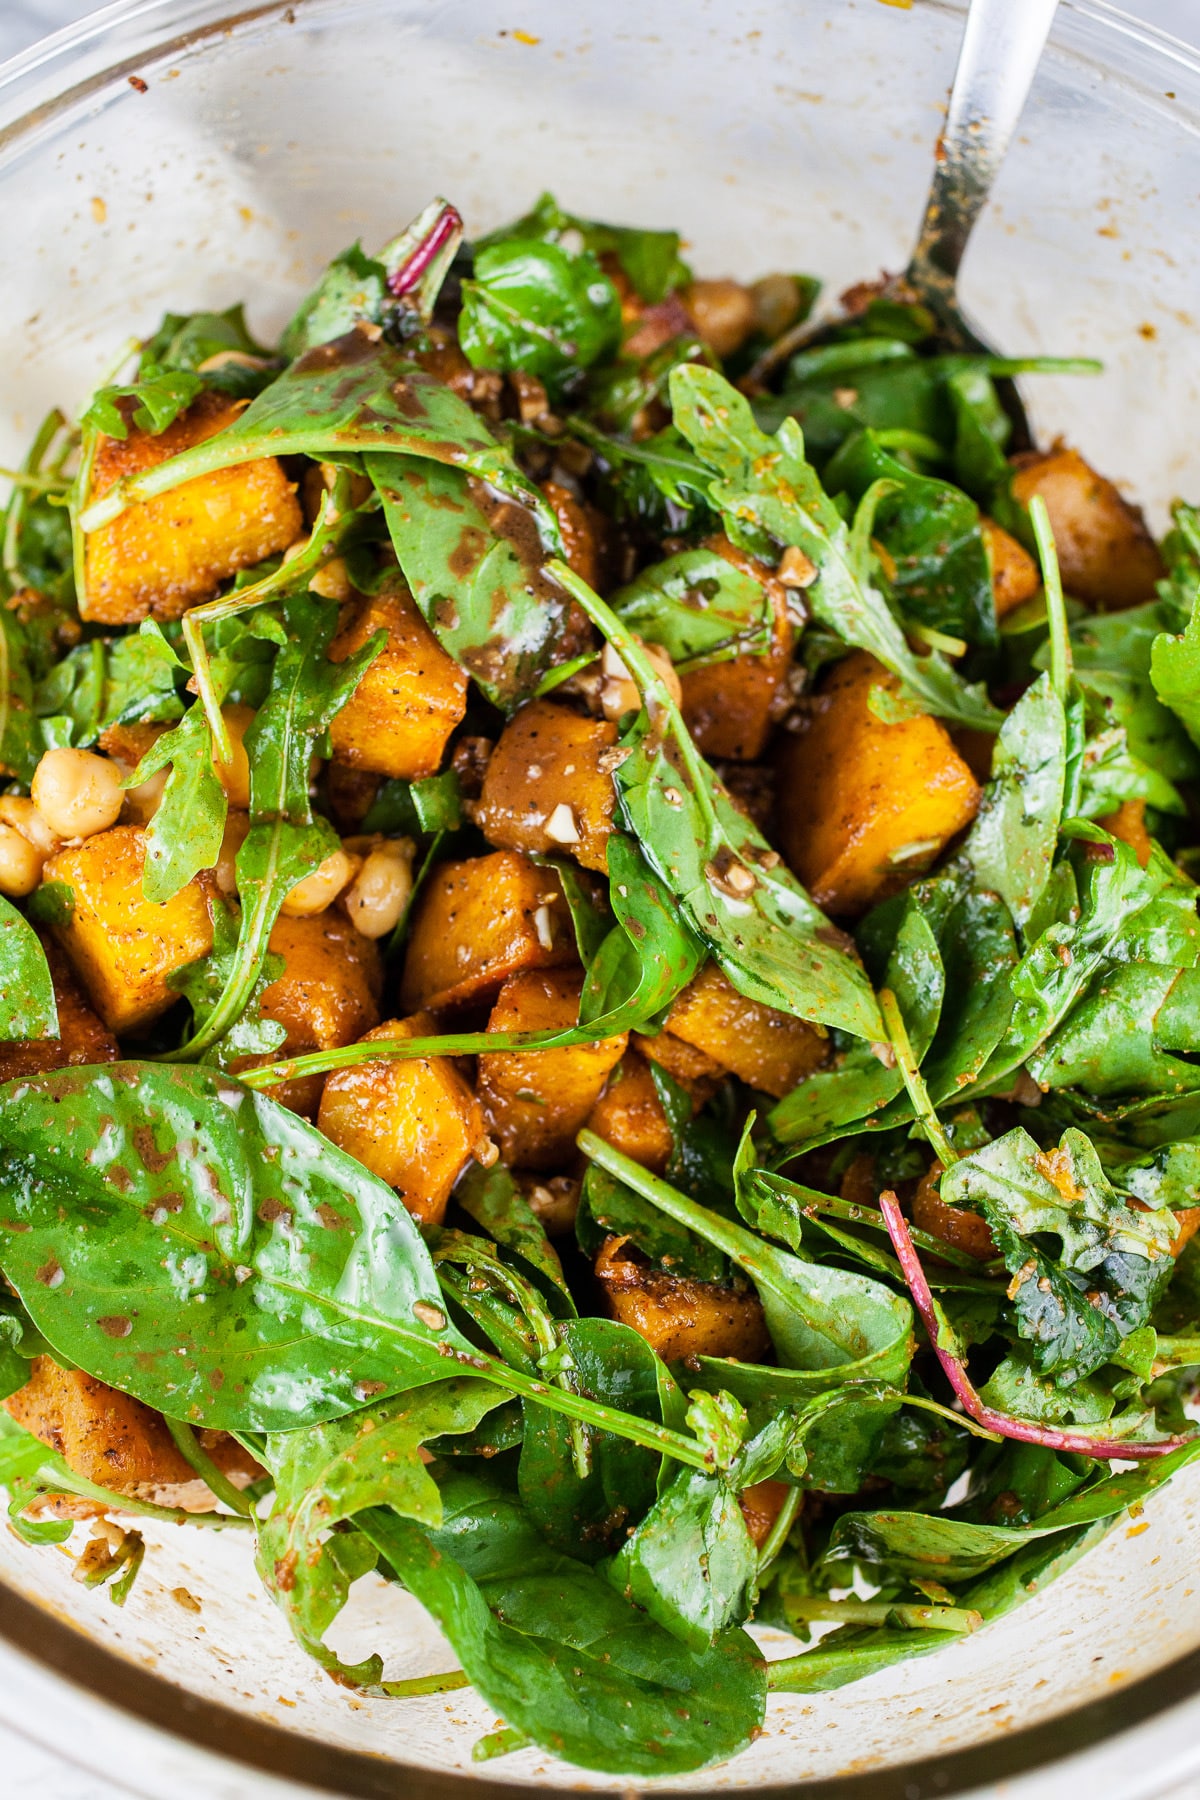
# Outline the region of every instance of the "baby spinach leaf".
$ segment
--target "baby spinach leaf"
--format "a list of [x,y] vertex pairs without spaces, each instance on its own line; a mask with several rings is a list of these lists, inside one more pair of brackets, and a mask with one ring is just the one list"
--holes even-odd
[[239,1430],[290,1430],[353,1411],[374,1393],[398,1392],[445,1376],[443,1345],[468,1350],[446,1318],[434,1270],[413,1220],[393,1191],[295,1114],[207,1068],[119,1063],[98,1068],[62,1070],[0,1087],[0,1141],[7,1154],[5,1217],[0,1222],[0,1267],[51,1344],[80,1368],[157,1408],[195,1424]]
[[315,287],[303,301],[282,335],[281,351],[289,360],[349,332],[362,320],[392,331],[431,315],[437,295],[461,241],[463,224],[456,210],[445,201],[435,198],[406,228],[372,257],[365,254],[357,242],[332,260]]
[[622,1182],[593,1164],[586,1170],[575,1224],[577,1239],[586,1256],[595,1257],[609,1236],[628,1237],[648,1261],[665,1273],[706,1281],[722,1281],[728,1274],[728,1261],[720,1252],[650,1204]]
[[871,585],[867,574],[864,537],[882,490],[876,488],[853,532],[822,488],[806,456],[800,427],[787,417],[773,438],[759,430],[747,401],[714,371],[688,365],[672,372],[671,393],[674,421],[712,473],[710,492],[736,541],[744,542],[749,527],[776,543],[800,548],[818,568],[820,578],[805,593],[814,618],[847,644],[868,650],[899,678],[921,709],[979,729],[996,730],[1001,720],[981,689],[970,689],[939,654],[915,658],[881,594]]
[[[870,1358],[870,1373],[884,1380],[902,1380],[912,1355],[912,1313],[908,1302],[868,1277],[803,1260],[761,1239],[745,1227],[704,1208],[585,1129],[577,1140],[585,1155],[677,1221],[723,1252],[755,1284],[780,1362],[800,1370],[833,1369]],[[744,1177],[751,1192],[757,1171]]]
[[[1018,1330],[1030,1348],[1034,1369],[1068,1388],[1112,1358],[1130,1333],[1145,1325],[1173,1267],[1170,1251],[1176,1228],[1172,1213],[1133,1211],[1118,1196],[1105,1176],[1095,1149],[1081,1132],[1068,1130],[1058,1149],[1045,1152],[1019,1127],[961,1160],[942,1175],[941,1195],[948,1204],[963,1204],[985,1216],[1013,1279],[1009,1291]],[[1052,1257],[1045,1247],[1048,1238],[1058,1238],[1060,1254]]]
[[351,1546],[347,1536],[328,1537],[335,1527],[371,1506],[387,1506],[404,1516],[435,1527],[443,1521],[440,1493],[420,1456],[420,1447],[435,1437],[468,1433],[506,1398],[501,1390],[480,1379],[460,1378],[433,1384],[334,1421],[265,1435],[257,1452],[275,1479],[275,1495],[270,1515],[257,1526],[256,1561],[259,1575],[304,1649],[343,1681],[380,1690],[383,1660],[377,1655],[349,1668],[321,1641],[344,1605],[357,1570],[344,1554]]
[[992,773],[963,851],[981,889],[994,891],[1004,900],[1017,924],[1024,928],[1045,888],[1057,844],[1065,790],[1067,743],[1067,723],[1063,705],[1046,672],[1029,688],[1003,723],[993,756]]
[[[527,1403],[518,1478],[519,1490],[528,1514],[552,1547],[590,1564],[609,1553],[655,1501],[662,1458],[609,1432],[589,1432],[586,1473],[577,1468],[568,1421],[533,1403]],[[683,1422],[684,1404],[675,1383],[649,1344],[630,1327],[605,1318],[585,1318],[564,1323],[559,1334],[569,1360],[563,1363],[574,1391],[627,1413],[677,1426]]]
[[1200,614],[1200,529],[1193,509],[1177,506],[1174,513],[1178,554],[1173,561],[1170,599],[1191,610],[1183,635],[1161,634],[1153,640],[1150,659],[1150,677],[1157,697],[1180,719],[1193,743],[1200,745]]
[[580,1002],[580,1024],[597,1032],[615,1032],[635,1026],[640,1029],[652,1028],[705,961],[704,946],[678,911],[670,893],[633,838],[615,831],[608,840],[607,860],[610,879],[610,900],[617,923],[604,939],[589,965]]
[[[237,906],[218,892],[209,895],[208,904],[214,932],[212,948],[204,957],[168,975],[168,985],[191,1005],[193,1038],[203,1032],[240,966],[239,949],[241,915]],[[282,956],[268,951],[238,1020],[202,1053],[202,1061],[226,1069],[247,1055],[264,1055],[280,1048],[287,1037],[287,1028],[277,1020],[262,1016],[261,1001],[266,988],[283,974],[286,965]]]
[[673,425],[636,442],[605,434],[594,423],[578,415],[571,415],[566,422],[570,433],[594,449],[599,463],[602,493],[611,512],[662,536],[668,532],[717,521],[708,497],[708,472]]
[[[136,380],[130,384],[108,386],[97,391],[80,418],[81,427],[121,440],[127,439],[129,422],[141,430],[158,435],[177,419],[204,388],[203,377],[183,369],[164,367],[154,363],[143,362]],[[120,401],[132,401],[132,408],[121,408]]]
[[582,218],[564,211],[548,190],[541,195],[532,210],[513,223],[475,241],[477,251],[512,240],[537,240],[558,245],[570,233],[581,239],[585,248],[598,256],[613,254],[639,297],[652,304],[662,300],[668,292],[689,282],[691,273],[679,257],[680,237],[675,231],[615,226]]
[[509,1170],[497,1162],[490,1170],[472,1163],[455,1188],[455,1201],[500,1244],[514,1252],[542,1278],[543,1291],[553,1295],[560,1311],[572,1316],[575,1309],[564,1279],[561,1261],[536,1213],[525,1198]]
[[701,547],[682,551],[648,567],[611,597],[612,610],[639,636],[664,648],[675,664],[695,666],[727,660],[745,654],[763,654],[770,648],[772,620],[771,601],[762,582],[714,551]]
[[845,492],[860,501],[875,482],[887,482],[874,512],[874,535],[889,556],[888,587],[905,617],[978,647],[992,647],[998,642],[992,578],[976,504],[961,490],[944,481],[916,473],[888,451],[877,433],[867,430],[846,441],[824,471],[823,484],[830,495]]
[[[1119,728],[1129,755],[1137,765],[1145,765],[1170,794],[1174,783],[1195,778],[1200,769],[1200,759],[1174,712],[1157,695],[1152,677],[1154,646],[1181,623],[1179,607],[1169,601],[1162,600],[1111,614],[1090,613],[1073,623],[1070,634],[1072,661],[1076,679],[1087,698],[1094,730]],[[1044,648],[1034,656],[1035,667],[1044,667],[1049,652]]]
[[34,929],[8,900],[0,896],[0,1042],[18,1042],[29,1039],[58,1039],[59,1023],[54,987],[44,949]]
[[1005,903],[994,893],[967,890],[951,909],[940,932],[938,945],[945,974],[945,995],[937,1033],[920,1069],[935,1106],[950,1101],[975,1079],[1003,1038],[1011,1020],[1014,1002],[1009,980],[1020,958],[1011,917]]
[[587,368],[614,349],[621,338],[621,309],[616,290],[591,251],[570,252],[559,244],[532,238],[507,238],[476,251],[473,279],[462,281],[463,304],[458,324],[459,343],[474,367],[508,372],[516,370],[543,380],[554,394],[574,370]]
[[146,856],[142,884],[147,899],[161,903],[175,896],[200,870],[213,868],[219,857],[228,808],[225,791],[214,766],[212,737],[203,706],[194,704],[177,727],[162,734],[134,771],[133,785],[166,768],[170,770],[160,803],[146,831]]
[[26,784],[30,782],[46,745],[35,710],[30,635],[17,613],[8,606],[0,610],[0,773],[15,777]]
[[555,562],[552,570],[617,650],[641,692],[643,709],[620,743],[628,753],[615,772],[622,811],[645,856],[681,904],[691,926],[705,940],[733,985],[750,999],[869,1039],[882,1034],[874,998],[862,970],[832,938],[829,923],[747,816],[734,805],[722,783],[700,755],[658,671],[621,620],[563,564]]
[[85,534],[113,520],[131,503],[154,497],[200,475],[264,456],[309,455],[319,460],[351,453],[402,451],[460,467],[530,505],[540,507],[544,525],[550,512],[465,400],[386,343],[356,331],[306,352],[269,386],[227,428],[147,470],[124,476],[81,513],[79,523]]
[[237,885],[242,907],[241,932],[224,991],[206,1020],[178,1054],[194,1057],[216,1043],[241,1017],[258,982],[272,929],[289,890],[338,848],[339,841],[328,821],[313,814],[309,790],[309,768],[313,752],[334,715],[353,692],[363,672],[382,645],[383,633],[378,633],[355,655],[336,665],[325,654],[337,626],[338,608],[309,594],[295,594],[280,603],[286,639],[274,662],[270,689],[244,738],[250,769],[250,830],[236,858]]
[[733,1486],[726,1478],[678,1470],[655,1505],[620,1548],[605,1572],[618,1593],[644,1608],[648,1615],[676,1638],[696,1650],[707,1649],[727,1627],[746,1621],[752,1602],[759,1559]]
[[398,561],[421,612],[448,654],[474,678],[489,699],[506,711],[533,694],[545,672],[571,638],[568,596],[544,573],[545,544],[557,542],[557,535],[542,537],[545,519],[512,500],[505,500],[465,472],[418,456],[372,453],[364,461],[380,497]]
[[[239,303],[221,312],[204,311],[187,315],[166,313],[157,331],[142,346],[138,374],[143,374],[150,365],[177,370],[199,371],[202,364],[219,355],[230,353],[269,360],[270,351],[253,338],[246,324],[243,305]],[[206,384],[221,386],[231,370],[204,370]],[[253,372],[241,368],[237,374],[243,377]]]
[[507,1722],[547,1750],[583,1767],[632,1776],[680,1773],[722,1760],[745,1746],[760,1726],[765,1702],[765,1673],[759,1650],[742,1630],[724,1632],[710,1650],[690,1650],[614,1592],[599,1574],[548,1549],[514,1501],[465,1471],[452,1470],[442,1484],[445,1525],[430,1532],[381,1509],[361,1515],[359,1523],[408,1589],[429,1608],[449,1638],[476,1690]]

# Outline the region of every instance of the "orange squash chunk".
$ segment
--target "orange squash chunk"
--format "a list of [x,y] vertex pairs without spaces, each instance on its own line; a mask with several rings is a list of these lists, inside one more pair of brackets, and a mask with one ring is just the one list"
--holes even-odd
[[203,871],[169,901],[159,904],[145,899],[142,888],[146,836],[140,826],[120,825],[57,852],[44,866],[43,881],[68,885],[74,901],[68,920],[53,929],[104,1024],[118,1035],[143,1027],[168,1010],[178,997],[168,984],[168,976],[208,953],[214,934],[206,898],[211,888],[211,874]]
[[[359,933],[342,914],[331,909],[309,918],[280,916],[270,935],[269,950],[284,958],[285,969],[264,990],[260,1004],[262,1015],[283,1025],[288,1035],[274,1056],[248,1058],[236,1067],[244,1069],[282,1058],[352,1044],[378,1023],[383,964],[376,944]],[[308,1117],[315,1114],[321,1097],[322,1075],[295,1078],[267,1089],[271,1097]]]
[[[433,1057],[407,1060],[381,1058],[332,1072],[326,1080],[317,1121],[320,1131],[398,1191],[407,1209],[423,1223],[441,1224],[453,1186],[485,1135],[479,1104],[450,1058]],[[367,1033],[361,1041],[408,1039],[435,1034],[436,1024],[428,1014],[390,1021]]]
[[1147,866],[1153,852],[1153,842],[1145,822],[1145,801],[1140,799],[1123,801],[1115,811],[1098,819],[1097,823],[1114,837],[1119,839],[1133,849],[1142,868]]
[[666,1020],[665,1033],[684,1041],[751,1086],[779,1098],[790,1091],[826,1058],[828,1041],[816,1026],[740,995],[715,962],[709,961],[677,998]]
[[523,970],[567,966],[577,962],[571,916],[556,874],[514,851],[501,851],[488,856],[443,865],[433,873],[417,903],[401,986],[401,1003],[406,1012],[435,1011],[493,1000],[507,978]]
[[656,1174],[664,1173],[673,1148],[673,1136],[647,1061],[631,1049],[622,1059],[587,1119],[587,1127],[613,1147]]
[[[137,503],[86,538],[85,591],[79,600],[82,618],[112,625],[131,624],[149,616],[173,620],[194,605],[213,597],[224,580],[292,544],[304,528],[300,505],[278,459],[266,457],[198,477],[154,499]],[[126,440],[101,436],[93,465],[89,501],[98,499],[122,476],[143,472],[212,436],[234,421],[242,407],[224,394],[203,392],[181,416],[157,436],[129,424]]]
[[1059,443],[1049,453],[1032,453],[1016,458],[1012,489],[1014,497],[1026,507],[1036,494],[1044,500],[1052,527],[1064,586],[1075,597],[1098,609],[1119,610],[1155,599],[1155,583],[1165,573],[1161,558],[1140,511],[1123,498],[1114,484],[1096,473],[1075,450]]
[[997,1254],[996,1246],[986,1219],[966,1208],[949,1204],[941,1199],[939,1189],[942,1166],[936,1161],[921,1179],[913,1198],[912,1219],[917,1228],[984,1262]]
[[788,612],[786,588],[755,558],[738,550],[726,537],[707,539],[705,548],[716,551],[737,568],[758,578],[767,589],[773,608],[772,638],[766,654],[747,654],[680,672],[681,708],[686,723],[699,748],[708,757],[739,761],[754,760],[763,754],[791,663],[795,634]]
[[991,568],[995,609],[998,618],[1002,618],[1034,595],[1040,586],[1040,573],[1036,562],[1019,541],[992,520],[984,516],[981,520],[981,529]]
[[970,822],[979,807],[980,787],[940,721],[924,714],[885,724],[870,711],[869,698],[874,686],[894,693],[900,685],[873,657],[858,651],[837,664],[814,699],[806,731],[789,740],[781,755],[779,842],[789,863],[820,907],[836,914],[860,914],[930,866],[947,842]]
[[754,1290],[676,1277],[645,1266],[627,1248],[628,1238],[606,1238],[593,1266],[610,1315],[638,1332],[665,1362],[676,1361],[689,1356],[732,1357],[742,1361],[761,1362],[772,1349],[761,1304]]
[[611,831],[616,795],[612,774],[603,761],[617,741],[617,725],[580,716],[567,707],[549,700],[536,700],[523,708],[506,726],[489,761],[474,816],[485,837],[498,847],[537,853],[570,852],[584,867],[603,872],[607,865],[607,839]]
[[465,714],[468,678],[444,651],[426,624],[400,576],[376,595],[348,603],[328,653],[333,662],[344,662],[382,629],[387,635],[385,645],[365,671],[354,693],[332,720],[330,734],[335,757],[352,768],[394,778],[419,779],[439,770],[448,737]]
[[[626,1048],[627,1032],[595,1043],[542,1051],[500,1051],[481,1054],[478,1067],[478,1092],[488,1129],[499,1144],[505,1163],[532,1169],[553,1168],[572,1158],[577,1133],[587,1121],[612,1069]],[[502,988],[489,1018],[488,1032],[540,1032],[566,1030],[576,1023],[583,976],[578,970],[530,970],[510,977]]]

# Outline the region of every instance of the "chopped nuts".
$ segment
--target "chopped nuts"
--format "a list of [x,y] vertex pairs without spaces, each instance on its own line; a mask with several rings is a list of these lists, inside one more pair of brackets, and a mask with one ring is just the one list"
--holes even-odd
[[571,808],[564,802],[559,802],[546,820],[545,830],[546,836],[554,843],[566,846],[580,843],[581,838],[577,823]]

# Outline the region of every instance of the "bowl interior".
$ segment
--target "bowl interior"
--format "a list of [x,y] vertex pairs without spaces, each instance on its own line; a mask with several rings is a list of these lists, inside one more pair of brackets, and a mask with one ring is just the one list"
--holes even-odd
[[[642,0],[524,0],[517,20],[505,0],[305,0],[228,14],[222,0],[135,0],[19,63],[0,89],[0,203],[11,248],[0,293],[0,327],[13,347],[0,406],[0,461],[8,461],[52,402],[72,407],[162,312],[247,300],[253,326],[272,333],[326,258],[357,236],[381,242],[437,191],[456,201],[475,231],[524,209],[544,186],[589,215],[682,228],[695,266],[711,275],[800,268],[825,276],[829,291],[903,262],[918,214],[961,26],[955,6],[818,0],[647,8]],[[1103,378],[1030,382],[1031,411],[1044,434],[1062,431],[1161,519],[1173,494],[1200,491],[1194,308],[1200,265],[1195,159],[1200,128],[1200,65],[1096,4],[1064,8],[1028,114],[970,258],[964,296],[988,338],[1009,351],[1101,355]],[[1121,1691],[1200,1646],[1184,1543],[1200,1521],[1200,1477],[1190,1471],[1043,1595],[978,1637],[841,1692],[773,1702],[765,1735],[737,1764],[692,1779],[691,1788],[802,1782],[948,1755],[943,1789],[969,1780],[952,1755]],[[472,1772],[470,1744],[496,1721],[469,1692],[402,1703],[364,1703],[332,1685],[299,1652],[262,1595],[241,1541],[173,1531],[155,1536],[148,1565],[123,1613],[72,1584],[67,1559],[0,1535],[0,1577],[96,1644],[232,1710],[226,1748],[238,1754],[237,1718],[268,1719],[297,1737],[419,1769]],[[451,1654],[418,1606],[381,1588],[361,1594],[335,1642],[344,1651],[390,1650],[389,1676],[452,1667]],[[526,1751],[486,1771],[508,1782],[620,1788]],[[369,1791],[346,1763],[345,1791]]]

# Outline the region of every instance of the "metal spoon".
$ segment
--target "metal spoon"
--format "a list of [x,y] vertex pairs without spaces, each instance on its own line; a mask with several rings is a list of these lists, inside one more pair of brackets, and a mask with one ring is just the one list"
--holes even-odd
[[[944,128],[936,146],[934,170],[920,233],[903,282],[936,318],[939,347],[951,352],[993,353],[964,319],[957,298],[957,276],[973,228],[983,209],[1026,102],[1059,0],[971,0]],[[760,357],[741,384],[748,392],[756,391],[766,375],[796,349],[820,334],[826,327],[799,326],[785,334]],[[1003,381],[1000,393],[1014,425],[1013,449],[1028,448],[1032,434],[1013,383]]]

